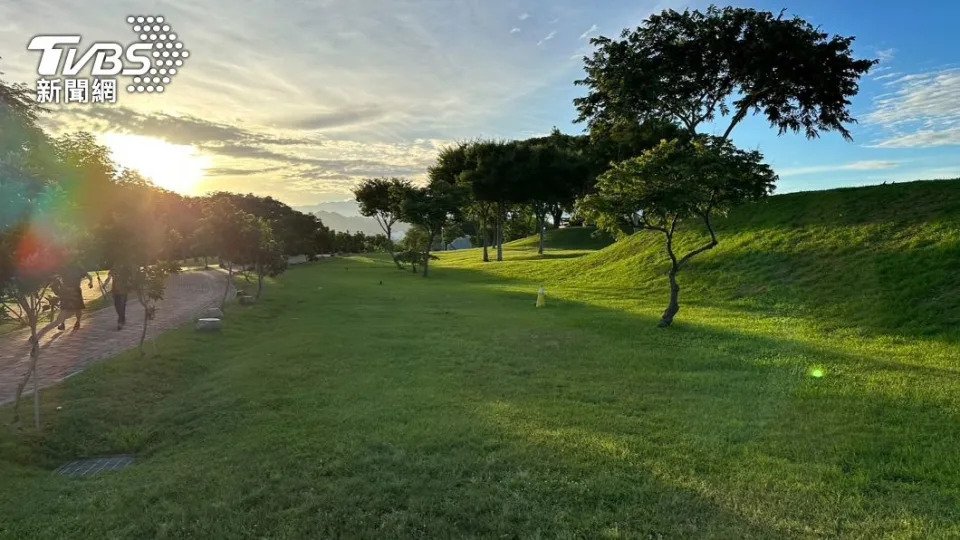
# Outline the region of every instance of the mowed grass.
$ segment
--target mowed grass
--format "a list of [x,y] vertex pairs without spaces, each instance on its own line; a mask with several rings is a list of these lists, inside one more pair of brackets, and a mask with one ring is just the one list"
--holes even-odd
[[[639,538],[954,538],[960,535],[960,392],[957,304],[957,181],[776,197],[760,207],[740,209],[721,224],[721,246],[682,272],[682,309],[673,329],[654,327],[666,300],[662,247],[657,236],[643,234],[597,252],[583,229],[552,232],[544,258],[530,239],[507,245],[504,263],[481,263],[479,250],[441,253],[429,279],[396,270],[382,257],[335,259],[294,268],[270,286],[257,307],[230,306],[223,335],[197,335],[188,328],[164,335],[155,354],[142,360],[131,354],[103,363],[43,394],[46,425],[43,436],[0,433],[0,536],[13,538],[120,537],[394,538],[398,537]],[[49,472],[67,460],[114,453],[136,453],[137,465],[94,479],[67,479]],[[547,307],[534,308],[539,285],[547,288]]]

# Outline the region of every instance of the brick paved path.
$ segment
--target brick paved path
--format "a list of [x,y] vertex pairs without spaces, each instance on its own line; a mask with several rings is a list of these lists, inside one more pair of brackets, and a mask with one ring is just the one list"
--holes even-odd
[[[143,308],[131,294],[127,304],[126,325],[122,331],[116,331],[116,314],[112,305],[104,309],[84,313],[79,331],[72,333],[73,318],[66,321],[66,331],[52,330],[41,340],[41,351],[38,367],[40,387],[45,388],[81,371],[91,364],[137,346],[142,328]],[[158,306],[155,320],[150,321],[147,333],[148,341],[165,331],[194,320],[206,308],[219,305],[227,275],[220,270],[186,272],[169,277],[164,300]],[[23,379],[29,366],[29,330],[21,330],[0,336],[0,405],[13,401],[18,383]],[[31,381],[23,395],[29,395],[33,385]]]

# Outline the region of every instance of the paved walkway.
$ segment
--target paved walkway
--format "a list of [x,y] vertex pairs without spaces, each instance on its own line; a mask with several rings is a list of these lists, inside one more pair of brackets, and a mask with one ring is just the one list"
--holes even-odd
[[[40,387],[46,388],[84,370],[87,366],[137,346],[142,328],[143,308],[132,294],[127,303],[126,325],[122,331],[116,331],[116,314],[112,305],[102,310],[84,313],[79,331],[72,333],[73,318],[66,321],[66,331],[52,330],[41,341],[41,350],[38,368]],[[164,300],[158,305],[155,319],[150,321],[147,333],[148,341],[165,331],[194,320],[206,308],[219,305],[227,276],[224,271],[211,270],[180,273],[169,278]],[[29,330],[20,330],[0,336],[0,404],[12,402],[18,385],[29,367]],[[28,395],[33,387],[32,381],[23,394]]]

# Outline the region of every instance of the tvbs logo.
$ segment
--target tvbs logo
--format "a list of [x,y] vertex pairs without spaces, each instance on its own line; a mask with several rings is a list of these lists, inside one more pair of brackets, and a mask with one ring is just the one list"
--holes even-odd
[[[116,102],[116,76],[132,77],[126,88],[129,93],[162,93],[189,56],[178,36],[162,16],[129,16],[126,20],[140,40],[126,45],[115,42],[95,42],[83,51],[79,46],[81,35],[37,35],[29,42],[27,49],[41,54],[37,72],[41,78],[37,81],[37,101],[42,103],[101,102]],[[76,77],[87,68],[93,80]]]
[[[32,38],[28,46],[28,50],[43,51],[37,71],[40,76],[76,76],[93,60],[90,72],[92,76],[114,76],[119,75],[130,76],[143,75],[149,71],[151,60],[150,53],[153,49],[153,45],[148,43],[134,43],[125,49],[118,43],[95,43],[77,60],[79,48],[71,47],[66,49],[66,61],[62,62],[64,49],[58,47],[65,45],[77,45],[82,38],[78,35],[52,36],[43,35]],[[124,58],[137,67],[125,67]]]

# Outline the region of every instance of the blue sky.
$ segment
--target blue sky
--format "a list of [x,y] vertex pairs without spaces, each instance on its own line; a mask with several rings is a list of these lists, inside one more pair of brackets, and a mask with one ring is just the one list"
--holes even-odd
[[[582,56],[590,51],[589,36],[615,35],[662,8],[705,7],[707,2],[636,0],[560,0],[555,2],[462,0],[323,0],[279,2],[236,0],[138,2],[99,0],[96,9],[64,0],[5,0],[0,6],[0,66],[7,80],[33,83],[38,56],[24,48],[36,33],[81,33],[87,41],[128,40],[127,14],[161,14],[175,27],[192,56],[163,95],[123,95],[113,107],[72,106],[51,116],[47,124],[56,131],[83,129],[95,132],[116,151],[119,162],[162,174],[165,167],[178,171],[171,186],[193,193],[222,189],[273,195],[295,206],[349,198],[349,189],[363,177],[395,174],[420,179],[441,146],[455,140],[479,137],[522,138],[547,133],[554,125],[567,132],[579,132],[571,100],[583,91],[572,83],[582,75]],[[852,128],[855,141],[849,144],[833,133],[813,142],[791,133],[780,137],[758,117],[744,123],[733,134],[737,145],[761,150],[780,175],[779,192],[927,178],[960,177],[960,51],[954,38],[960,2],[923,2],[922,10],[887,1],[808,1],[735,3],[774,11],[784,7],[831,32],[856,36],[856,55],[883,60],[863,81],[852,108],[860,123]]]

